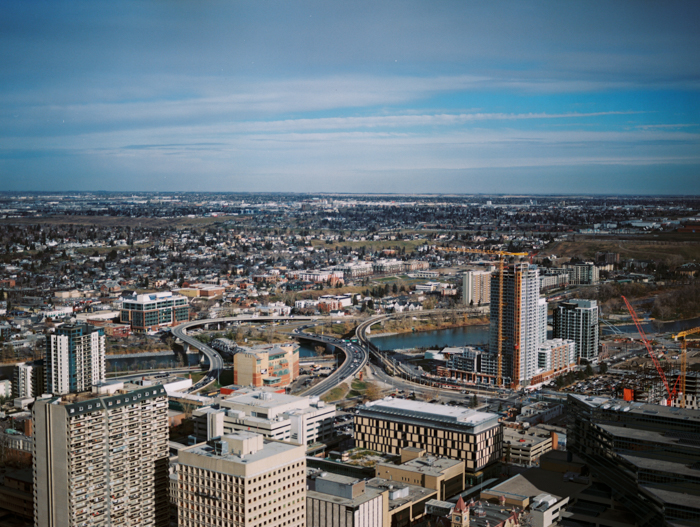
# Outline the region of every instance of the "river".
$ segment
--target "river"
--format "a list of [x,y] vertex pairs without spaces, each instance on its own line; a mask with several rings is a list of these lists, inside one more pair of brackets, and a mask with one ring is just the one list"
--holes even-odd
[[[677,321],[661,322],[655,321],[642,323],[642,327],[645,332],[649,334],[658,333],[675,333],[700,326],[700,317]],[[631,334],[634,336],[639,336],[636,327],[633,323],[627,324],[619,324],[614,326],[619,332]],[[610,335],[618,332],[613,330],[605,325],[601,325],[601,335]]]
[[372,342],[381,350],[405,349],[436,346],[443,347],[447,346],[484,345],[488,344],[489,336],[489,325],[472,325],[454,328],[410,333],[405,333],[383,336],[371,337]]
[[[384,336],[370,337],[373,343],[381,350],[407,349],[437,346],[441,348],[446,346],[487,345],[489,340],[489,325],[474,325],[447,329],[410,333],[404,333]],[[644,322],[643,327],[648,334],[661,333],[673,333],[700,326],[700,318],[668,322]],[[620,331],[634,337],[638,336],[634,323],[614,326]],[[605,325],[601,325],[601,336],[611,334],[612,330]],[[553,338],[551,329],[548,333],[548,338]]]

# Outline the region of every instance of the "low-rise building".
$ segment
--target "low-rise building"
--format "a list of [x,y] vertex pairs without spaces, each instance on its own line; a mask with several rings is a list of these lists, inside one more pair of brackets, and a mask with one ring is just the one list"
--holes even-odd
[[416,485],[438,491],[438,500],[445,500],[461,492],[464,487],[464,461],[440,457],[426,455],[425,450],[410,447],[401,450],[401,465],[390,463],[379,463],[375,466],[376,476],[387,480]]
[[443,376],[471,383],[496,384],[498,372],[498,353],[487,351],[474,347],[466,346],[459,348],[446,348],[442,350],[443,354],[448,357],[445,367],[438,367],[437,374]]
[[[300,397],[268,391],[249,389],[243,389],[218,401],[218,408],[203,408],[192,412],[195,423],[195,434],[199,441],[213,436],[207,431],[213,426],[217,426],[215,435],[222,433],[233,433],[237,431],[253,431],[271,439],[293,442],[304,445],[328,441],[334,437],[335,405],[328,405],[316,397]],[[212,420],[221,420],[219,425],[211,425]]]
[[466,473],[469,477],[500,460],[502,453],[502,434],[498,415],[457,407],[452,407],[408,400],[387,398],[360,406],[354,418],[355,432],[355,442],[357,447],[398,455],[403,448],[414,447],[422,449],[431,455],[464,460]]
[[237,352],[234,356],[234,384],[243,386],[264,387],[283,387],[292,383],[299,375],[299,346],[295,343],[283,344],[265,345],[247,348],[239,347]]
[[505,462],[512,464],[524,466],[532,466],[537,464],[542,455],[558,447],[558,438],[556,433],[536,427],[532,427],[525,430],[520,430],[508,427],[504,427],[503,432],[503,439],[504,445],[503,449]]
[[124,296],[121,310],[120,321],[131,325],[132,331],[143,332],[159,329],[166,326],[174,326],[189,321],[189,305],[186,297],[181,295],[175,295],[171,292],[157,292],[159,293],[137,294]]

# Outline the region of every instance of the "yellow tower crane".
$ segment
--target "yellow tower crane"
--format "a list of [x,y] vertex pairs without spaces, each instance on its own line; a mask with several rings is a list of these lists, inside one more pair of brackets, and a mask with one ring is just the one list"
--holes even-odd
[[[477,254],[493,255],[498,256],[499,284],[498,311],[499,309],[499,321],[497,329],[498,357],[498,365],[497,384],[500,388],[503,384],[502,371],[503,313],[504,300],[503,302],[503,281],[504,261],[505,257],[510,256],[528,257],[530,253],[518,252],[512,252],[461,247],[438,247],[437,249],[441,251]],[[516,288],[519,289],[519,283],[516,283]],[[514,382],[517,383],[517,378]]]
[[680,337],[681,341],[681,363],[680,386],[680,391],[682,395],[679,402],[681,408],[685,408],[686,390],[687,355],[686,346],[687,348],[686,337],[696,333],[700,333],[700,327],[690,329],[677,333],[679,334],[671,335],[676,342]]

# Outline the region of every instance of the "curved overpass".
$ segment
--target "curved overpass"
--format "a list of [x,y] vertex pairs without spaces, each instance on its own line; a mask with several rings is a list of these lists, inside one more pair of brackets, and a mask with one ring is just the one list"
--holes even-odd
[[206,376],[192,386],[188,391],[191,392],[197,391],[207,386],[216,380],[223,369],[223,360],[220,354],[215,350],[206,344],[191,336],[187,335],[186,331],[190,328],[205,325],[232,322],[247,322],[251,321],[264,322],[283,321],[290,320],[297,321],[314,320],[310,317],[270,317],[241,316],[237,317],[227,317],[211,319],[203,319],[186,322],[177,326],[172,329],[172,334],[184,342],[202,352],[209,359],[209,369]]
[[[356,331],[356,335],[360,344],[368,350],[369,354],[377,360],[379,364],[385,368],[389,366],[396,370],[396,373],[406,381],[421,384],[421,378],[415,373],[400,363],[393,362],[386,357],[371,341],[367,336],[367,330],[373,325],[384,320],[406,316],[418,316],[428,314],[451,313],[453,310],[427,310],[425,311],[417,311],[376,316],[366,320],[357,326]],[[472,310],[469,308],[456,309],[454,312],[460,313]]]
[[345,359],[338,369],[334,372],[326,379],[302,393],[301,395],[310,396],[319,396],[345,381],[349,378],[357,374],[366,365],[369,358],[369,354],[363,346],[332,337],[322,335],[303,333],[297,331],[293,334],[295,338],[311,340],[318,342],[332,345],[342,350],[345,354]]

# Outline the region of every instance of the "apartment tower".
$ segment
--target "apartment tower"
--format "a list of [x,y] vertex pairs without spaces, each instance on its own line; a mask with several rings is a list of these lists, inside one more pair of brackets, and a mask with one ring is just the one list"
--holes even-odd
[[169,452],[168,443],[167,393],[162,386],[156,385],[130,392],[118,391],[111,394],[85,393],[38,399],[32,409],[34,429],[33,473],[34,487],[34,519],[36,527],[76,527],[80,526],[103,527],[114,526],[167,527],[169,520],[168,473]]
[[573,340],[576,344],[576,359],[582,359],[591,360],[598,356],[599,335],[598,314],[597,300],[589,300],[575,299],[558,304],[554,312],[554,337]]
[[85,391],[105,380],[105,338],[104,329],[87,324],[62,324],[56,328],[55,333],[47,337],[47,349],[45,362],[46,372],[46,393],[61,395]]
[[[490,350],[498,352],[499,346],[499,325],[501,339],[503,384],[515,387],[529,384],[529,380],[538,373],[538,346],[546,340],[547,332],[546,322],[547,314],[547,304],[545,299],[540,299],[540,283],[538,267],[524,263],[518,263],[503,269],[503,289],[502,300],[500,294],[500,281],[498,272],[492,274],[491,280],[490,325]],[[502,307],[498,304],[502,301]]]
[[490,302],[490,281],[491,271],[467,271],[463,276],[463,282],[462,286],[463,292],[463,303],[466,305],[484,305]]

